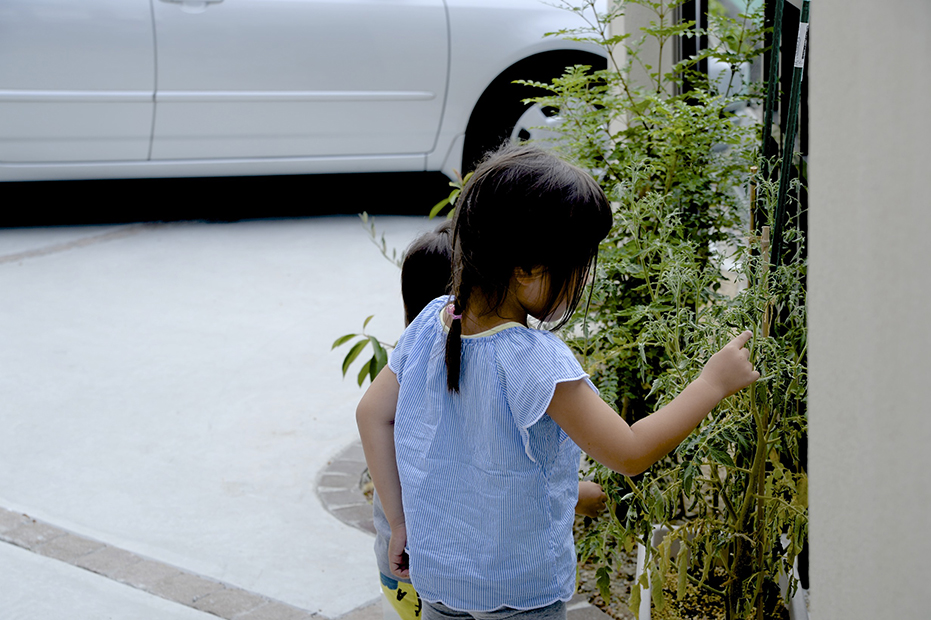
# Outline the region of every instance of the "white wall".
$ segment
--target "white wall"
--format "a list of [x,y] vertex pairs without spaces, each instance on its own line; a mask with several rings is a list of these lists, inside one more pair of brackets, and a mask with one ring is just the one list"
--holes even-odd
[[817,619],[925,619],[931,617],[931,413],[931,165],[928,153],[931,137],[931,3],[926,0],[891,0],[853,3],[848,0],[815,0],[811,3],[810,94],[810,490],[812,591],[810,608]]

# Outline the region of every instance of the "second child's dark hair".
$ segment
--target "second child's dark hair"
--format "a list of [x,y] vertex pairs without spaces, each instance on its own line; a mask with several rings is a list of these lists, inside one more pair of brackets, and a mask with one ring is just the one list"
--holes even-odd
[[451,273],[452,245],[451,241],[452,231],[452,221],[446,220],[435,229],[416,238],[406,250],[401,267],[401,286],[405,315],[405,325],[410,324],[429,302],[439,296],[449,292]]
[[[505,301],[516,269],[528,273],[535,268],[542,268],[550,285],[545,316],[555,311],[564,295],[569,307],[552,329],[556,330],[569,320],[580,302],[587,276],[596,260],[599,242],[609,233],[613,220],[608,200],[598,183],[585,171],[538,147],[522,145],[504,147],[478,166],[458,197],[453,225],[453,269],[451,291],[456,316],[469,308],[471,294],[478,289],[491,312],[497,311]],[[458,393],[461,359],[461,320],[453,320],[446,344],[447,387]]]

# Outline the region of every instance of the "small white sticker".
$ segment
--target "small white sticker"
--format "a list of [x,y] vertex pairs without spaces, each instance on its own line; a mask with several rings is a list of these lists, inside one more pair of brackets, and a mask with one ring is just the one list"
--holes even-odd
[[794,67],[803,69],[805,60],[807,37],[807,33],[809,24],[805,22],[801,22],[799,25],[799,31],[795,57],[794,63]]

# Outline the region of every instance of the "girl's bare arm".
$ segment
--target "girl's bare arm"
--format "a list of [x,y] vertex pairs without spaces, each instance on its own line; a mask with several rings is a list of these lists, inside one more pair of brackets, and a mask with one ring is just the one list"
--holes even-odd
[[721,400],[757,380],[760,375],[749,362],[749,351],[744,346],[751,336],[750,332],[745,332],[735,338],[709,360],[699,377],[685,388],[673,401],[651,415],[630,426],[621,418],[581,380],[558,384],[547,413],[591,457],[613,470],[626,475],[635,475],[641,473],[677,446]]
[[393,533],[389,545],[389,561],[392,570],[397,576],[408,578],[408,573],[404,549],[406,542],[406,529],[403,511],[401,488],[395,454],[394,435],[394,422],[399,390],[399,383],[394,372],[386,366],[374,379],[357,407],[356,418],[369,471]]

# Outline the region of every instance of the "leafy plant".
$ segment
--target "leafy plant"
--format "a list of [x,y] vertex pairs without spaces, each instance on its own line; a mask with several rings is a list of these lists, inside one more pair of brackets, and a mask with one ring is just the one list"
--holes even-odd
[[[787,574],[807,534],[807,482],[798,447],[805,439],[806,350],[804,240],[800,231],[786,227],[796,256],[774,270],[770,265],[762,229],[745,234],[750,211],[747,173],[759,158],[758,128],[748,104],[760,99],[757,86],[745,82],[746,68],[760,55],[763,31],[760,11],[732,17],[714,1],[709,19],[709,49],[676,62],[669,60],[676,37],[696,35],[695,23],[674,21],[678,1],[629,0],[613,2],[610,11],[576,29],[554,34],[603,45],[609,56],[608,70],[592,72],[585,66],[573,67],[551,84],[528,83],[550,92],[535,102],[558,109],[565,122],[563,136],[553,145],[564,157],[592,171],[616,206],[615,226],[602,247],[592,304],[578,314],[569,340],[604,397],[631,424],[668,402],[699,374],[703,363],[738,331],[752,327],[751,353],[764,378],[752,387],[726,400],[675,452],[641,476],[628,479],[595,465],[596,478],[607,491],[613,511],[579,541],[580,555],[599,561],[598,586],[607,599],[611,572],[621,550],[630,551],[636,542],[648,540],[655,524],[678,525],[659,550],[650,550],[648,566],[655,606],[664,607],[663,581],[672,562],[679,566],[677,592],[689,581],[724,597],[728,618],[763,617],[778,599],[778,575]],[[611,34],[609,24],[634,5],[652,14],[652,22],[638,33]],[[714,83],[696,70],[703,59],[730,67],[726,83]],[[774,211],[776,192],[770,183],[754,177],[752,185],[759,187],[762,213]],[[586,20],[595,1],[561,2]],[[676,539],[684,551],[674,558],[667,551]],[[637,587],[631,605],[639,606]]]
[[455,210],[454,206],[456,201],[464,186],[472,176],[472,172],[467,173],[464,177],[460,175],[458,171],[454,171],[456,175],[456,180],[450,181],[449,185],[453,188],[449,195],[434,206],[428,215],[431,219],[439,215],[447,206],[451,208],[446,214],[446,218],[451,218],[454,214]]
[[[662,584],[672,561],[678,565],[680,577],[724,596],[729,618],[763,617],[779,598],[778,575],[792,575],[792,564],[807,535],[807,479],[799,454],[806,431],[805,398],[807,389],[804,239],[796,228],[787,229],[797,253],[793,261],[771,270],[766,233],[736,245],[727,257],[743,289],[732,296],[714,290],[721,277],[713,262],[702,263],[691,240],[679,238],[680,220],[666,213],[662,198],[649,196],[625,203],[618,213],[618,229],[633,237],[644,220],[658,222],[653,235],[639,240],[639,259],[655,258],[644,281],[656,298],[615,318],[619,323],[639,320],[640,329],[631,342],[615,350],[609,347],[585,356],[585,368],[604,383],[605,360],[612,353],[633,352],[658,407],[668,402],[699,374],[705,360],[741,329],[752,327],[751,355],[763,376],[755,385],[725,400],[701,426],[680,445],[676,452],[636,479],[622,477],[596,465],[595,478],[608,492],[613,518],[603,520],[580,541],[580,550],[610,567],[619,549],[630,549],[634,542],[649,539],[654,524],[677,525],[660,549],[647,552],[654,606],[664,607]],[[764,202],[771,208],[777,188],[762,182]],[[657,373],[644,352],[659,351],[663,360]],[[685,550],[673,559],[668,554],[668,545],[677,539]],[[639,589],[634,589],[631,607],[639,606]],[[582,350],[588,348],[581,337],[573,343]],[[595,301],[591,313],[598,316],[603,310]],[[601,290],[619,285],[602,280]],[[705,300],[697,305],[690,302],[698,297]]]
[[347,334],[336,339],[332,345],[331,350],[358,338],[349,350],[342,363],[342,373],[345,377],[351,365],[365,348],[370,345],[373,351],[372,357],[363,363],[357,377],[358,385],[361,387],[367,377],[373,380],[383,367],[387,365],[388,355],[386,349],[390,349],[395,346],[383,342],[371,335],[365,333],[365,328],[375,315],[371,315],[365,319],[361,333],[355,333]]
[[[711,265],[714,244],[726,244],[746,219],[745,175],[757,153],[756,127],[734,110],[754,96],[751,89],[738,100],[694,70],[700,58],[725,58],[730,67],[750,63],[760,51],[756,43],[762,35],[751,19],[729,20],[723,16],[714,23],[729,26],[725,39],[743,41],[736,50],[726,45],[674,63],[658,58],[650,62],[640,57],[645,40],[652,39],[660,54],[670,58],[675,38],[693,30],[694,23],[673,23],[672,14],[678,2],[633,1],[612,3],[612,11],[578,29],[555,34],[602,45],[610,56],[607,70],[591,72],[589,67],[575,66],[551,84],[533,84],[551,93],[534,101],[558,109],[563,120],[563,135],[553,146],[566,158],[593,172],[613,200],[622,205],[639,198],[662,196],[665,216],[674,216],[678,224],[677,237],[691,240],[701,268]],[[614,402],[627,421],[634,422],[656,408],[648,378],[658,373],[665,358],[661,349],[645,346],[641,351],[632,347],[645,319],[631,315],[634,308],[660,300],[658,291],[645,280],[658,258],[641,252],[641,243],[657,233],[657,221],[643,219],[629,232],[616,229],[610,246],[604,247],[602,278],[623,285],[602,291],[604,312],[587,318],[586,329],[599,332],[600,340],[595,346],[606,359],[600,375],[607,399]],[[636,40],[630,33],[612,36],[607,25],[622,14],[631,4],[653,11],[655,19]],[[594,0],[577,3],[562,2],[587,20],[592,13]],[[640,84],[630,77],[636,67],[645,69],[649,82]],[[696,306],[707,296],[703,290],[683,304]],[[672,68],[663,74],[658,68],[668,64]]]
[[359,216],[365,229],[369,236],[373,244],[377,247],[384,258],[395,265],[396,267],[401,268],[403,257],[399,256],[396,248],[391,248],[389,254],[389,249],[384,234],[379,235],[377,232],[374,219],[366,212],[362,212]]

